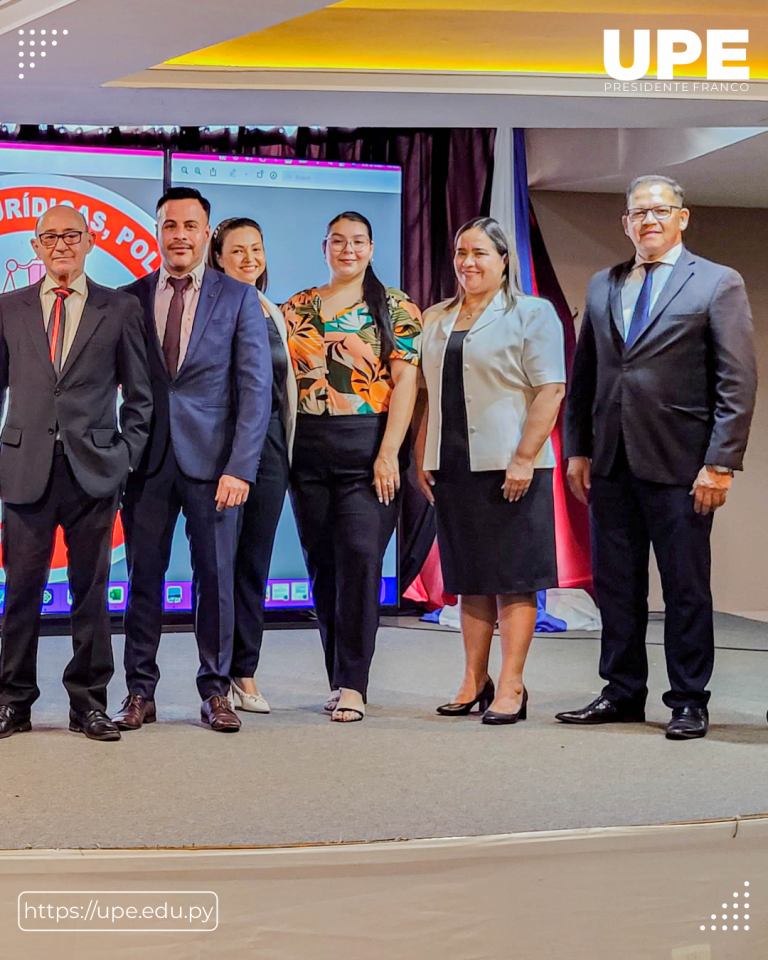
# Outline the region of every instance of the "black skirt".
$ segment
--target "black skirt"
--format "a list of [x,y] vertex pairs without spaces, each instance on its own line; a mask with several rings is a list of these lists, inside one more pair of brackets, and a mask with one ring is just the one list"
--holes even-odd
[[553,471],[550,467],[536,469],[527,495],[512,503],[503,498],[504,470],[471,472],[469,466],[469,449],[463,383],[463,342],[466,331],[452,334],[447,348],[443,367],[440,470],[435,472],[434,491],[438,540],[445,590],[451,594],[484,595],[531,593],[558,585],[554,522]]

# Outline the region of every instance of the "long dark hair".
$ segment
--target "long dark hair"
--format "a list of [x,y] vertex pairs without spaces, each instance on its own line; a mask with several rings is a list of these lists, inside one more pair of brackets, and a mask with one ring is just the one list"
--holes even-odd
[[[393,326],[386,294],[386,289],[374,272],[370,262],[366,269],[363,281],[363,298],[376,327],[380,342],[380,361],[385,364],[389,359],[396,346]],[[373,241],[373,234],[371,222],[360,213],[352,211],[346,211],[333,218],[329,223],[326,229],[326,238],[330,235],[331,230],[335,224],[342,220],[348,220],[360,223],[365,226],[370,240]]]
[[[208,255],[208,265],[220,272],[225,272],[217,259],[222,255],[224,241],[227,235],[237,229],[247,227],[255,229],[260,235],[263,243],[264,235],[262,228],[255,220],[245,217],[236,217],[223,220],[215,229],[211,237]],[[265,259],[265,268],[263,272],[255,281],[256,288],[265,294],[268,286],[268,270]]]

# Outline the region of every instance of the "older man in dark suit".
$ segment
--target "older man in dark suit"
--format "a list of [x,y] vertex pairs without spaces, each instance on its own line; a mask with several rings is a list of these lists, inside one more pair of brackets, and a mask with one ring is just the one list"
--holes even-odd
[[680,185],[666,177],[652,175],[637,178],[628,188],[623,226],[636,251],[632,260],[596,275],[590,283],[566,410],[566,449],[569,482],[576,497],[590,505],[595,588],[603,619],[600,674],[607,684],[598,698],[583,709],[557,714],[561,722],[585,724],[644,720],[648,668],[645,641],[648,613],[649,546],[654,546],[665,598],[665,649],[670,688],[662,698],[673,714],[665,733],[670,740],[703,737],[708,730],[708,685],[714,662],[714,636],[710,579],[710,533],[714,511],[724,504],[735,470],[741,470],[756,396],[756,366],[750,309],[742,277],[734,270],[689,253],[681,241],[690,217]]
[[[47,269],[44,279],[34,286],[0,296],[0,395],[8,391],[7,417],[0,439],[0,494],[3,500],[2,542],[6,575],[6,595],[0,663],[0,738],[30,729],[30,709],[40,692],[35,680],[40,610],[58,525],[64,529],[72,603],[73,656],[63,675],[70,700],[70,729],[96,740],[120,740],[119,730],[106,715],[107,685],[114,673],[107,596],[112,528],[121,489],[131,469],[137,467],[149,433],[152,401],[141,308],[136,298],[92,283],[84,273],[85,260],[95,241],[82,214],[67,206],[56,206],[40,217],[32,245]],[[123,396],[118,432],[116,408],[118,384]]]

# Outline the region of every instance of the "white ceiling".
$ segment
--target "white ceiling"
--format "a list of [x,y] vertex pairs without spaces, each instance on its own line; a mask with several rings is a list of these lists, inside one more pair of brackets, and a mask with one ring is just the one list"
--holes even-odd
[[588,192],[623,193],[627,185],[635,176],[648,173],[664,174],[678,180],[684,187],[688,200],[695,205],[749,207],[768,207],[768,127],[737,129],[733,128],[660,130],[530,130],[527,135],[529,182],[534,189]]
[[[586,82],[573,80],[566,96],[546,78],[430,75],[402,77],[395,75],[282,75],[272,89],[238,89],[249,82],[243,74],[229,76],[233,88],[199,89],[182,70],[170,79],[167,71],[144,72],[170,58],[292,18],[327,5],[321,0],[31,0],[8,0],[0,5],[0,120],[27,123],[137,124],[292,124],[313,125],[590,127],[768,126],[768,103],[761,101],[616,98],[584,94]],[[68,28],[69,34],[56,51],[18,80],[18,28]],[[148,87],[105,87],[137,73]],[[175,89],[162,86],[172,80],[182,85]]]

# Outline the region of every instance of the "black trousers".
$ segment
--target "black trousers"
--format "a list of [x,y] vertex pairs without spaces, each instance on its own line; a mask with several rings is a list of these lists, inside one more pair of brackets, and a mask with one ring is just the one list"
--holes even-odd
[[397,521],[400,495],[387,506],[378,501],[373,484],[373,467],[386,424],[386,415],[313,416],[298,415],[291,474],[291,493],[297,524],[311,580],[330,688],[347,687],[366,695],[379,618],[382,560]]
[[198,691],[203,700],[228,693],[234,629],[234,568],[240,507],[217,512],[215,498],[218,482],[191,479],[180,471],[170,444],[160,469],[152,476],[131,475],[124,495],[122,516],[125,533],[129,584],[125,620],[125,642],[124,661],[128,692],[153,699],[160,673],[156,662],[162,626],[164,581],[169,562],[175,526],[180,512],[184,515],[192,559],[195,629],[200,665],[197,676]]
[[33,504],[3,503],[2,543],[6,576],[6,596],[0,655],[0,702],[27,714],[40,693],[37,683],[37,657],[41,604],[50,566],[57,526],[62,526],[68,551],[68,575],[72,597],[71,620],[73,655],[64,672],[63,680],[74,711],[106,710],[108,685],[114,669],[107,596],[112,530],[119,494],[103,499],[92,498],[80,487],[62,450],[57,443],[49,482],[42,498]]
[[241,529],[235,569],[235,620],[234,643],[231,671],[233,677],[252,677],[258,666],[264,630],[264,607],[267,583],[274,541],[288,485],[288,457],[285,430],[279,414],[273,414],[269,424],[260,462],[258,476],[241,511]]
[[665,605],[664,645],[670,688],[663,696],[664,703],[671,708],[692,704],[705,705],[710,697],[706,689],[714,664],[714,632],[710,576],[711,564],[710,541],[712,517],[695,513],[689,485],[664,485],[641,480],[631,474],[622,443],[609,477],[593,477],[590,498],[593,573],[596,593],[603,621],[600,674],[606,683],[603,693],[608,699],[628,705],[642,705],[646,700],[648,667],[645,639],[648,619],[648,572],[650,544],[653,546],[661,578]]

